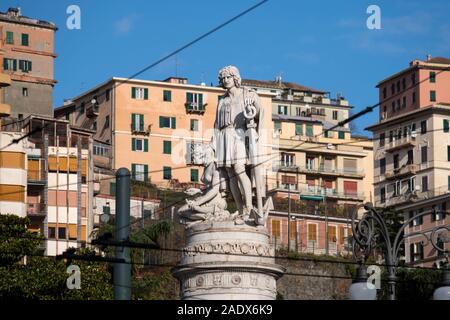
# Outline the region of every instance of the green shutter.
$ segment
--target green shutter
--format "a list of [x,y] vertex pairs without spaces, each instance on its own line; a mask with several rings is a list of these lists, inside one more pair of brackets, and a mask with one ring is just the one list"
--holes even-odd
[[160,116],[159,119],[159,127],[162,128],[164,127],[164,117]]
[[135,129],[136,121],[135,123],[135,118],[136,114],[134,113],[133,112],[131,116],[132,118],[132,131],[136,130]]
[[9,59],[5,58],[3,60],[3,68],[4,70],[8,70],[8,60]]
[[450,176],[448,176],[448,189],[450,192]]
[[311,124],[307,124],[306,127],[306,134],[308,137],[312,137],[313,135],[313,128]]
[[163,141],[163,153],[166,154],[171,154],[171,141]]
[[144,139],[144,152],[148,152],[148,139]]
[[167,90],[164,90],[163,93],[163,100],[167,102],[167,101],[171,101],[171,91]]
[[17,71],[17,61],[15,58],[13,61],[13,71]]
[[345,132],[341,131],[339,131],[339,139],[345,139]]
[[110,182],[110,194],[111,196],[115,196],[116,192],[116,183],[112,182]]
[[172,119],[171,122],[171,127],[172,129],[176,129],[176,118],[174,117],[170,118]]
[[140,118],[139,122],[140,120],[139,127],[141,132],[145,131],[144,130],[144,115],[140,115],[139,118]]
[[14,44],[14,36],[13,32],[9,31],[7,31],[6,34],[6,44]]
[[186,95],[186,102],[189,103],[193,101],[193,94],[189,92],[187,92]]
[[145,88],[144,91],[144,100],[148,100],[148,88]]
[[443,121],[443,128],[444,132],[449,132],[449,121],[445,119]]
[[203,94],[198,94],[198,98],[199,110],[204,110],[203,101]]
[[147,182],[148,180],[148,171],[149,173],[148,169],[148,165],[144,165],[144,181]]
[[27,71],[32,71],[32,61],[28,61],[29,66],[29,70]]
[[132,168],[131,177],[132,180],[136,180],[136,164],[132,164]]
[[303,134],[303,124],[299,123],[296,123],[296,129],[295,127],[296,133],[297,136],[302,136]]
[[28,46],[29,44],[29,35],[27,34],[22,34],[22,46]]
[[450,146],[447,147],[448,161],[450,161]]
[[191,182],[198,182],[198,169],[191,169]]
[[135,151],[136,149],[136,138],[132,138],[132,151]]
[[163,169],[163,179],[168,180],[170,180],[172,178],[171,173],[171,167],[168,167],[164,166]]
[[134,87],[130,88],[132,89],[132,94],[131,92],[132,98],[132,99],[136,99],[136,88]]

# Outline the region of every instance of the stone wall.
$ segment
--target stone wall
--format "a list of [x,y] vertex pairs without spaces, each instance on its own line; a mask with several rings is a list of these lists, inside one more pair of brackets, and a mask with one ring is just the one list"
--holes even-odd
[[[277,282],[277,291],[280,299],[289,300],[342,300],[347,298],[348,289],[351,283],[351,277],[348,265],[341,263],[335,263],[310,261],[279,258],[276,263],[286,268],[286,273]],[[331,278],[333,277],[345,277],[350,279]],[[321,275],[319,277],[312,275]]]

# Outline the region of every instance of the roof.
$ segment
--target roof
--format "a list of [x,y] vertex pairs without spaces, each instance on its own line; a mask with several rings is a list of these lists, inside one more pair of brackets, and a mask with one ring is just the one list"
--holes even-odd
[[246,79],[242,79],[242,85],[256,87],[271,88],[284,90],[286,89],[290,89],[298,91],[302,91],[315,93],[319,93],[323,94],[327,92],[308,87],[296,83],[290,82],[267,81],[262,80]]
[[[329,122],[325,120],[317,119],[310,117],[294,116],[286,115],[272,114],[272,120],[291,121],[300,121],[314,123],[318,123],[323,125],[324,129],[328,130],[329,129],[334,127],[335,125],[334,123]],[[339,126],[333,129],[333,131],[343,131],[350,132],[350,129],[345,127]]]
[[0,21],[3,21],[12,23],[23,24],[32,26],[45,28],[54,30],[55,31],[58,29],[55,24],[55,23],[37,19],[32,18],[21,15],[20,9],[18,8],[9,8],[7,12],[0,12]]
[[442,64],[450,64],[450,59],[443,57],[435,57],[437,58],[433,58],[425,62],[433,63]]

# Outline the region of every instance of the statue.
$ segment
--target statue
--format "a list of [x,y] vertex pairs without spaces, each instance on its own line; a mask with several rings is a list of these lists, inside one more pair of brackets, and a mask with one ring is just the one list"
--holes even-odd
[[[206,192],[193,200],[187,200],[185,205],[178,212],[183,218],[198,222],[207,220],[218,221],[233,220],[239,225],[249,222],[264,226],[271,206],[271,198],[267,199],[263,208],[263,199],[265,195],[265,187],[262,180],[262,172],[261,168],[262,160],[259,150],[263,113],[259,97],[255,91],[241,87],[241,79],[238,68],[229,65],[219,71],[219,82],[226,92],[219,101],[216,115],[215,128],[212,143],[203,151],[196,151],[203,154],[204,158],[205,171],[202,179],[206,186]],[[225,198],[229,191],[234,198],[238,211],[232,214],[228,212]],[[253,189],[256,197],[256,208],[253,203]],[[193,222],[187,225],[192,226]]]

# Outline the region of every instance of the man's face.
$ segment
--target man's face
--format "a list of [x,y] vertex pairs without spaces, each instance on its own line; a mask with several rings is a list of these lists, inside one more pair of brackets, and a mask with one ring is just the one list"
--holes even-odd
[[235,86],[234,79],[232,75],[226,73],[222,75],[222,82],[223,86],[225,89],[229,89]]

